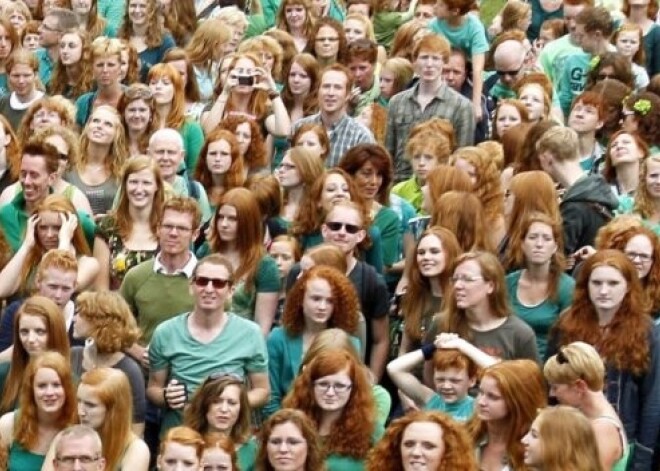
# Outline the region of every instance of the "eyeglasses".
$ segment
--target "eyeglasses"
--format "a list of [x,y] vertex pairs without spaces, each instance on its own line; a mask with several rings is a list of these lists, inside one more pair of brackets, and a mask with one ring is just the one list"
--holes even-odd
[[174,231],[178,232],[179,233],[184,233],[192,231],[192,228],[186,227],[187,226],[182,226],[166,224],[161,224],[160,227],[162,230],[168,233]]
[[635,261],[635,259],[639,259],[642,262],[647,262],[651,260],[652,259],[652,255],[650,254],[640,253],[629,251],[631,252],[624,252],[625,256],[631,261]]
[[227,279],[215,278],[205,277],[201,276],[197,276],[192,279],[196,285],[201,288],[206,288],[211,282],[213,289],[221,289],[225,288],[229,284],[231,284],[231,281]]
[[615,76],[614,74],[608,74],[602,73],[597,75],[598,80],[612,79],[616,77]]
[[635,112],[631,110],[625,110],[625,109],[621,111],[621,114],[624,116],[631,116],[635,115]]
[[64,161],[68,161],[69,157],[67,153],[58,152],[58,159]]
[[326,222],[325,225],[333,232],[337,232],[344,228],[348,234],[355,234],[362,229],[359,226],[351,224],[338,222]]
[[321,38],[316,38],[316,42],[335,42],[339,41],[339,38],[337,37],[319,37]]
[[98,461],[100,457],[98,456],[76,455],[78,456],[60,456],[55,458],[62,467],[72,468],[75,464],[77,460],[81,465],[86,466],[94,463]]
[[337,394],[341,394],[346,392],[352,388],[352,383],[346,383],[323,381],[314,381],[314,387],[323,392],[328,392],[332,388]]
[[452,283],[455,284],[459,282],[470,283],[476,282],[476,281],[485,279],[481,276],[473,275],[454,275],[451,279]]
[[150,89],[146,87],[142,87],[132,86],[125,90],[124,93],[129,100],[136,100],[138,99],[149,100],[153,98],[153,95]]

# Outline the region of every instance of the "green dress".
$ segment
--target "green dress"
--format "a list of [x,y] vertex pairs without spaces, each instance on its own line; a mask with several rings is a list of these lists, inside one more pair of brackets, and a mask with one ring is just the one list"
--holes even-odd
[[36,454],[24,449],[21,445],[14,441],[11,445],[9,450],[8,465],[8,471],[40,471],[45,461],[45,455]]

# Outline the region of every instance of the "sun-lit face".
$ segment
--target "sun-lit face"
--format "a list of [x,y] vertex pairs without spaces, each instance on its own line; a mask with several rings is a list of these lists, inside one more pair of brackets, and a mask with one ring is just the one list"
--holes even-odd
[[33,393],[38,412],[53,414],[60,412],[64,405],[66,400],[65,393],[61,378],[55,370],[50,368],[39,368],[34,376],[33,387]]
[[527,109],[530,122],[537,122],[543,118],[545,114],[544,92],[541,86],[534,84],[529,84],[521,89],[520,92],[519,98],[525,105]]
[[413,422],[405,428],[401,440],[401,459],[403,467],[403,471],[432,471],[441,469],[442,461],[445,450],[442,427],[438,424],[434,422]]
[[516,107],[512,105],[505,104],[500,106],[497,113],[497,117],[495,125],[499,136],[501,136],[505,134],[507,130],[521,123],[522,119],[520,113]]

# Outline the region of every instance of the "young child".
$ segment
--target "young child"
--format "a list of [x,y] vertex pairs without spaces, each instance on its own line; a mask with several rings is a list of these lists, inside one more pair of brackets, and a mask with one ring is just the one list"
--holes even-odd
[[479,121],[482,117],[481,97],[483,89],[483,75],[486,53],[490,49],[484,26],[478,16],[470,13],[476,6],[474,0],[438,0],[436,6],[436,17],[427,26],[432,32],[443,36],[448,40],[452,47],[463,50],[472,63],[472,79],[473,89],[472,100],[475,116]]
[[273,239],[268,251],[269,255],[276,261],[279,271],[281,285],[279,295],[277,310],[273,324],[273,328],[280,325],[281,316],[283,312],[286,295],[286,282],[288,274],[295,263],[299,262],[302,254],[299,243],[294,237],[287,235],[280,235]]
[[[478,372],[478,366],[471,358],[456,348],[444,349],[436,349],[434,344],[430,344],[401,356],[389,363],[387,369],[391,379],[403,395],[413,402],[415,406],[425,410],[434,410],[444,412],[456,420],[462,422],[468,420],[472,415],[474,404],[474,399],[468,395],[469,389],[475,385]],[[432,360],[433,368],[433,389],[429,388],[417,377],[411,371],[419,368],[426,360]]]
[[412,19],[417,4],[417,0],[412,0],[407,11],[403,12],[396,11],[398,6],[399,0],[376,0],[373,19],[374,33],[378,44],[384,46],[386,50],[389,50],[395,34],[399,28],[406,22]]

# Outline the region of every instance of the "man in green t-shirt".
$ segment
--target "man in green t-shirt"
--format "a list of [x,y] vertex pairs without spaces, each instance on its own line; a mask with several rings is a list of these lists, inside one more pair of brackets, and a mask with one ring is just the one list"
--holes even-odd
[[156,406],[164,408],[161,434],[171,427],[182,424],[181,413],[194,392],[206,381],[214,381],[222,376],[236,376],[247,380],[248,388],[247,396],[251,409],[263,406],[269,398],[269,381],[267,369],[267,353],[265,341],[258,324],[224,310],[225,303],[230,295],[233,278],[233,268],[228,259],[216,253],[202,259],[195,268],[189,284],[194,303],[192,311],[177,316],[159,325],[154,333],[149,350],[150,367],[147,396]]

